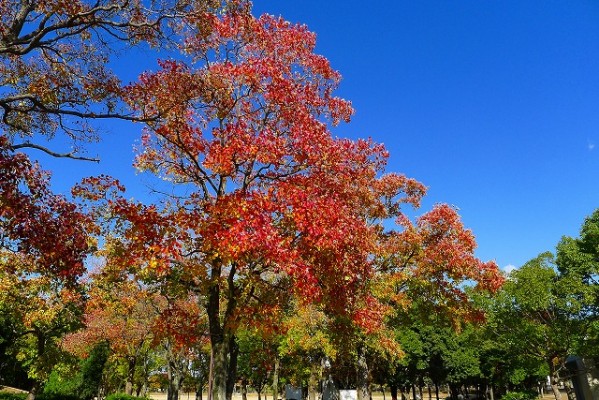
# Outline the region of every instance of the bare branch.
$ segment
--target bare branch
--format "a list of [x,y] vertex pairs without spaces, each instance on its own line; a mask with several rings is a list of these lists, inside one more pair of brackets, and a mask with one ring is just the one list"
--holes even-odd
[[39,150],[44,152],[54,157],[61,158],[68,158],[78,160],[90,161],[99,163],[100,159],[98,158],[93,158],[78,156],[73,152],[67,153],[58,153],[53,151],[46,147],[28,142],[24,142],[26,143],[16,144],[11,146],[12,150],[16,150],[24,148],[31,148]]

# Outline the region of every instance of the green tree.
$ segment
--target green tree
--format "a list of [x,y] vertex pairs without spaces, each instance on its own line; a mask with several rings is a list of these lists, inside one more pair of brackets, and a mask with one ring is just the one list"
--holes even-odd
[[517,353],[533,358],[527,362],[522,362],[521,365],[539,365],[533,360],[546,362],[551,375],[553,391],[557,400],[561,397],[557,385],[564,375],[566,358],[578,350],[581,339],[585,336],[587,324],[586,320],[587,308],[583,297],[579,296],[584,291],[581,281],[572,276],[560,275],[551,253],[547,252],[528,262],[521,268],[512,272],[495,304],[494,328],[501,339]]
[[101,342],[94,346],[89,355],[86,359],[82,361],[80,376],[81,376],[80,386],[78,388],[78,392],[82,400],[90,400],[96,397],[100,398],[100,391],[103,378],[104,368],[108,360],[110,353],[110,346],[108,342]]
[[579,237],[575,238],[564,236],[557,246],[556,264],[561,276],[568,279],[581,308],[580,312],[581,318],[584,322],[582,328],[586,334],[585,340],[580,342],[578,351],[579,355],[587,357],[599,357],[599,208],[586,218],[581,228]]

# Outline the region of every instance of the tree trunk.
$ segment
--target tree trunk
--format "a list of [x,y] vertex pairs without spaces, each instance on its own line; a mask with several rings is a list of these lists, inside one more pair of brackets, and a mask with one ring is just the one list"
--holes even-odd
[[208,400],[212,400],[213,384],[213,380],[214,362],[213,353],[211,350],[209,364],[208,385]]
[[239,350],[235,335],[231,335],[229,339],[229,362],[227,374],[227,379],[226,396],[227,400],[231,400],[235,386],[236,380],[237,365]]
[[555,398],[555,400],[561,400],[561,393],[560,393],[558,385],[559,381],[559,375],[551,359],[550,361],[551,375],[551,386],[553,394]]
[[366,359],[365,349],[364,346],[360,346],[358,350],[357,371],[357,400],[367,400],[370,398],[369,371]]
[[280,365],[280,358],[277,356],[275,356],[274,364],[273,377],[272,386],[273,396],[273,400],[278,400],[278,377]]
[[40,386],[38,382],[35,382],[32,387],[27,396],[27,400],[35,400]]
[[179,392],[182,382],[181,375],[179,371],[171,365],[173,363],[169,362],[168,371],[168,379],[169,381],[167,391],[167,400],[178,400],[179,396]]
[[128,362],[128,368],[126,381],[125,386],[125,392],[126,394],[131,396],[133,393],[133,383],[135,371],[136,363],[136,357],[129,357]]
[[229,365],[228,359],[229,355],[229,344],[228,340],[223,340],[216,343],[212,343],[213,371],[212,372],[212,391],[211,389],[212,400],[226,400],[227,392],[228,371]]
[[568,380],[564,382],[564,385],[566,392],[568,400],[576,400],[576,396],[574,390],[570,381]]
[[396,385],[393,384],[389,386],[390,390],[391,398],[391,400],[398,400],[397,393],[398,395],[398,389]]
[[167,357],[167,373],[168,381],[167,396],[167,400],[178,400],[179,396],[179,391],[181,388],[183,381],[183,371],[184,367],[180,359],[173,353],[171,344],[166,341],[165,345]]
[[317,400],[318,391],[319,373],[319,364],[313,361],[310,367],[310,374],[308,382],[308,400]]
[[440,400],[439,393],[439,387],[438,383],[433,384],[435,385],[435,390],[436,400]]
[[244,378],[241,383],[241,390],[242,400],[247,400],[247,380]]
[[[208,292],[206,307],[210,335],[211,353],[211,374],[209,382],[210,389],[209,400],[230,400],[235,379],[237,358],[237,349],[233,346],[235,339],[233,324],[234,314],[237,308],[238,292],[235,281],[236,268],[235,264],[231,264],[228,272],[226,289],[221,291],[220,286],[222,267],[218,258],[212,266],[210,278],[211,282]],[[225,310],[221,314],[221,303],[226,304]],[[226,303],[222,300],[221,295],[226,296]]]

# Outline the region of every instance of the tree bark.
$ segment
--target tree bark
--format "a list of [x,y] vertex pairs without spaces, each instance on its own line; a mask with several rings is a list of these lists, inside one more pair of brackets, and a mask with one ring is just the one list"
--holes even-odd
[[227,400],[231,400],[235,386],[236,380],[237,363],[238,359],[239,349],[236,339],[236,335],[231,335],[229,338],[229,362],[227,374],[227,381],[226,396]]
[[[221,291],[220,285],[222,268],[217,260],[211,269],[211,284],[208,290],[206,308],[209,326],[211,349],[211,372],[209,384],[210,389],[209,400],[230,400],[236,375],[237,351],[235,342],[234,325],[234,314],[237,307],[238,293],[234,279],[236,272],[236,267],[233,263],[230,267],[226,282],[226,289]],[[224,311],[221,315],[221,295],[226,296],[226,306]]]
[[357,373],[357,400],[369,400],[370,398],[369,371],[366,359],[365,349],[363,345],[358,348]]
[[566,381],[565,383],[564,381],[564,385],[566,392],[568,400],[576,400],[576,396],[574,390],[570,381]]
[[228,340],[220,340],[222,341],[212,343],[213,362],[212,391],[212,400],[226,400],[227,392],[228,371],[229,365],[228,359],[229,355],[229,344]]
[[[167,400],[178,400],[179,396],[179,391],[182,385],[183,381],[182,372],[180,366],[178,365],[174,355],[170,354],[168,355],[167,370],[168,381],[167,396]],[[168,351],[170,352],[170,348]]]
[[553,394],[555,398],[555,400],[561,400],[561,393],[560,393],[558,385],[559,381],[559,375],[551,359],[549,363],[550,364],[551,372],[551,386]]
[[125,392],[128,396],[133,394],[133,383],[135,371],[136,363],[136,357],[129,357],[128,362],[128,366],[127,377],[125,385]]

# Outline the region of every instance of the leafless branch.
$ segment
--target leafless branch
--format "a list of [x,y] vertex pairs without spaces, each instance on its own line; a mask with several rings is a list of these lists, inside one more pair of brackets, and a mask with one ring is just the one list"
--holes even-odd
[[39,150],[44,152],[54,157],[61,158],[68,158],[76,160],[80,160],[96,162],[98,163],[100,160],[97,158],[93,158],[78,156],[73,152],[67,153],[58,153],[49,149],[49,148],[29,142],[24,142],[26,143],[16,144],[11,146],[13,150],[16,150],[24,148],[31,148]]

